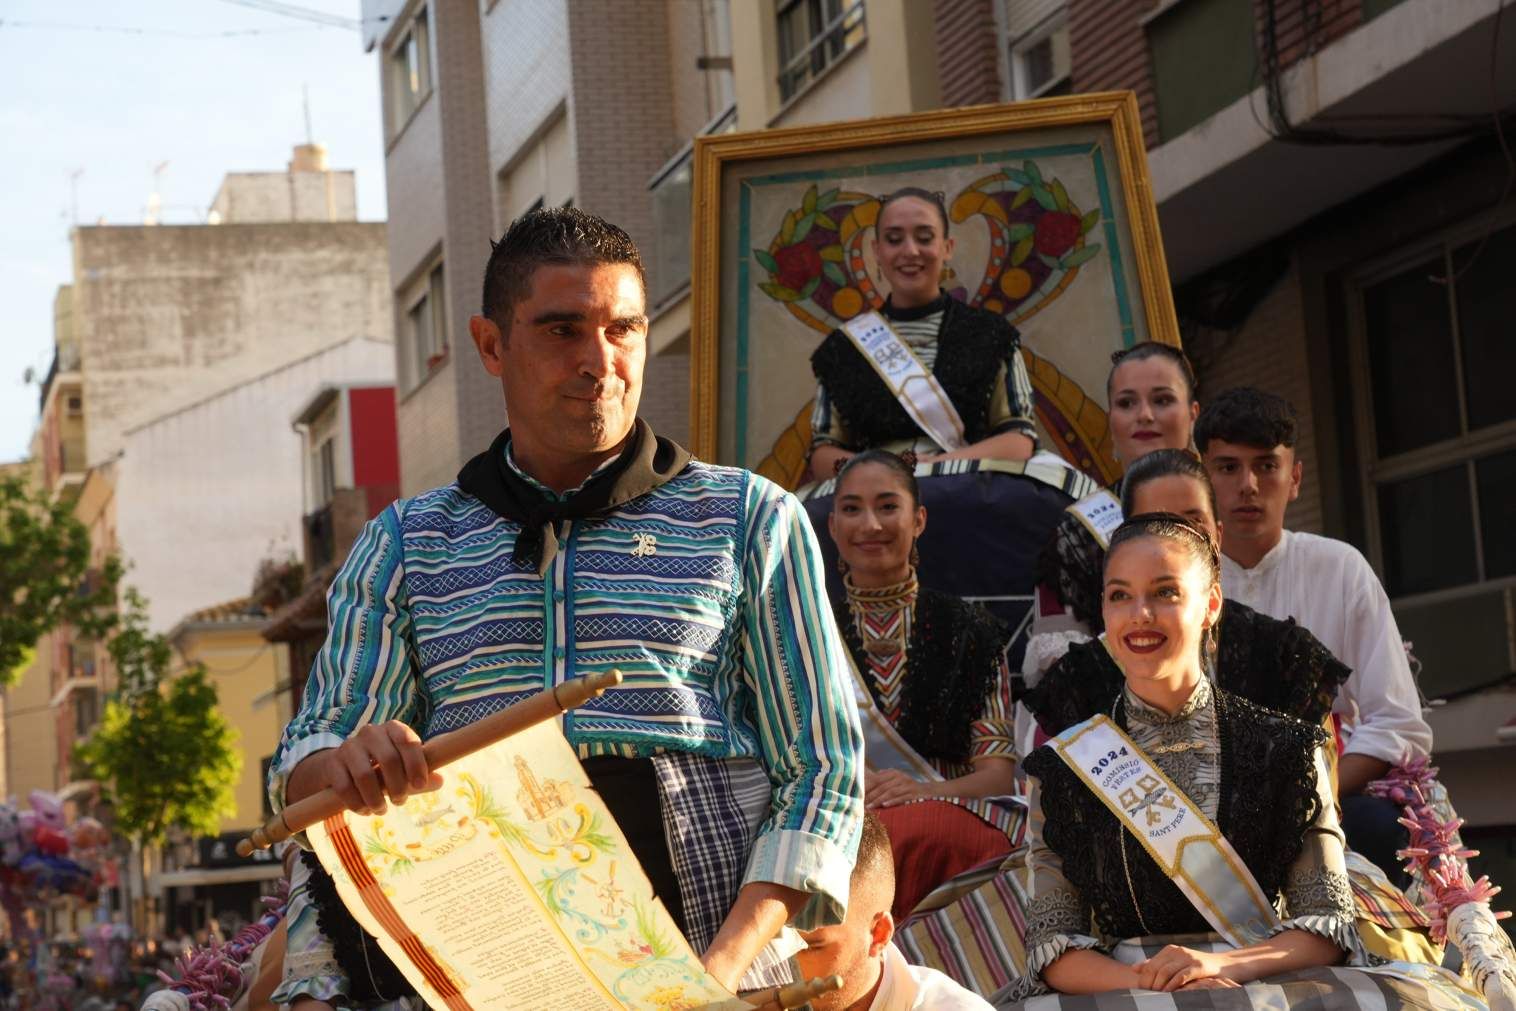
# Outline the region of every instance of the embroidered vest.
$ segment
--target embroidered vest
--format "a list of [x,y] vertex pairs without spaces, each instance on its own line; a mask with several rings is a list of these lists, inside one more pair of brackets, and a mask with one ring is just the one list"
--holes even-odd
[[[938,338],[938,353],[932,371],[962,418],[969,444],[988,437],[987,420],[999,366],[1010,361],[1019,344],[1018,333],[1000,316],[948,297]],[[893,441],[913,438],[923,434],[850,339],[839,330],[834,330],[811,356],[813,371],[862,449]]]
[[[987,611],[953,596],[924,588],[919,591],[911,636],[907,644],[906,669],[897,731],[922,757],[962,763],[969,758],[971,724],[978,719],[991,692],[995,690],[999,672],[998,657],[1006,638],[1005,629]],[[834,603],[834,613],[840,631],[876,704],[882,702],[845,597]]]
[[[1325,732],[1267,711],[1224,691],[1214,693],[1221,747],[1221,781],[1216,823],[1271,900],[1281,892],[1288,869],[1302,848],[1305,831],[1318,814],[1313,749],[1325,741]],[[1210,931],[1210,925],[1134,839],[1130,838],[1107,808],[1052,750],[1044,745],[1026,759],[1025,769],[1040,781],[1045,840],[1061,858],[1066,876],[1090,903],[1100,930],[1111,938]],[[1109,712],[1112,697],[1106,697],[1103,711]]]

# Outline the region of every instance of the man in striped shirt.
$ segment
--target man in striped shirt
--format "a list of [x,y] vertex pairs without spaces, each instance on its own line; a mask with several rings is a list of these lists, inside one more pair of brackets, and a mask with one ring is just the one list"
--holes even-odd
[[[563,717],[563,729],[657,888],[712,973],[730,988],[784,977],[792,950],[771,943],[787,923],[803,931],[842,921],[861,818],[861,736],[845,680],[847,660],[825,599],[819,551],[802,509],[792,496],[751,472],[699,463],[636,419],[646,348],[645,282],[638,251],[621,229],[575,209],[549,209],[518,218],[494,250],[485,278],[483,314],[470,319],[470,332],[486,370],[501,381],[512,425],[450,485],[395,503],[367,525],[329,591],[329,638],[314,663],[303,704],[285,732],[270,771],[270,794],[277,806],[333,786],[354,810],[370,810],[435,784],[419,743],[577,675],[619,667],[624,684]],[[304,907],[292,902],[288,976],[275,999],[311,1007],[353,1001],[352,985]]]

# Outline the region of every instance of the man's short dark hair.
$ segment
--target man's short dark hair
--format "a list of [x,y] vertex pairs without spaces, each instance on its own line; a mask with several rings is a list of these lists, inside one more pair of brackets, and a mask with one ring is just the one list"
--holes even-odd
[[1280,445],[1294,448],[1298,435],[1298,418],[1294,408],[1285,398],[1250,387],[1239,387],[1225,391],[1204,404],[1194,427],[1193,437],[1197,448],[1203,453],[1212,439],[1268,451]]
[[515,305],[530,295],[532,277],[538,267],[548,264],[590,265],[627,264],[634,268],[645,291],[646,285],[645,269],[636,245],[624,230],[600,217],[572,207],[535,209],[516,219],[498,242],[493,243],[483,285],[482,314],[508,334]]
[[888,880],[888,892],[893,895],[894,881],[893,853],[888,833],[882,821],[873,812],[865,812],[862,822],[862,828],[854,868],[851,879],[856,888],[866,881],[878,886]]

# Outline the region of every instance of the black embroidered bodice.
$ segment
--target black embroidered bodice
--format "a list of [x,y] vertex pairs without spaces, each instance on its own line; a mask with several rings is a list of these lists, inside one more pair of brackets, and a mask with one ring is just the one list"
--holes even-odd
[[[1277,620],[1229,599],[1224,604],[1218,628],[1217,684],[1220,688],[1263,707],[1311,724],[1319,724],[1331,710],[1338,691],[1351,672],[1309,632],[1291,619]],[[1045,730],[1051,733],[1107,709],[1123,683],[1123,675],[1102,641],[1094,640],[1074,644],[1021,699]]]
[[[1214,693],[1221,758],[1221,776],[1216,822],[1268,897],[1280,895],[1290,867],[1302,849],[1306,830],[1319,814],[1314,751],[1327,740],[1324,731],[1264,709],[1224,691]],[[1060,857],[1064,875],[1092,907],[1100,932],[1111,938],[1210,931],[1210,925],[1102,803],[1051,748],[1044,745],[1027,757],[1023,767],[1040,781],[1045,843]],[[1099,710],[1108,714],[1118,695],[1107,695]],[[1116,706],[1117,722],[1124,724],[1123,706]]]
[[[969,306],[947,295],[921,309],[943,312],[937,355],[932,372],[962,418],[969,444],[987,438],[989,411],[1001,366],[1010,363],[1019,346],[1019,333],[1000,315]],[[852,341],[840,330],[834,330],[818,347],[811,357],[813,371],[862,450],[898,440],[915,438],[923,434]],[[902,316],[904,311],[887,311],[886,316]]]
[[[924,587],[919,590],[906,656],[906,672],[897,731],[922,757],[962,763],[970,760],[970,724],[979,719],[1000,675],[999,659],[1007,638],[1005,627],[982,607]],[[869,671],[868,659],[844,598],[834,603],[834,615],[845,642],[876,703],[881,700]]]

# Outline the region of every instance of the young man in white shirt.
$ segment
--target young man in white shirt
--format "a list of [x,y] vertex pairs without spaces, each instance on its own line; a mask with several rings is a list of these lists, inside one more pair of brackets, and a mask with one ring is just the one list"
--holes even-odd
[[805,979],[814,979],[837,974],[843,976],[843,988],[811,1000],[813,1011],[990,1011],[992,1005],[947,976],[930,968],[910,965],[892,941],[895,926],[891,911],[895,887],[893,858],[889,839],[882,822],[873,814],[865,812],[844,923],[800,934],[809,946],[794,956]]
[[1350,846],[1373,861],[1397,881],[1401,873],[1396,850],[1406,845],[1407,833],[1397,822],[1400,811],[1389,801],[1364,795],[1362,788],[1409,758],[1430,754],[1433,734],[1421,715],[1420,700],[1402,640],[1383,587],[1362,554],[1346,542],[1284,529],[1284,509],[1299,496],[1303,468],[1294,451],[1298,427],[1294,407],[1278,396],[1247,387],[1229,390],[1206,403],[1195,425],[1194,438],[1216,491],[1222,530],[1222,579],[1225,596],[1276,618],[1294,618],[1353,670],[1334,707],[1344,742],[1338,770],[1344,829]]

